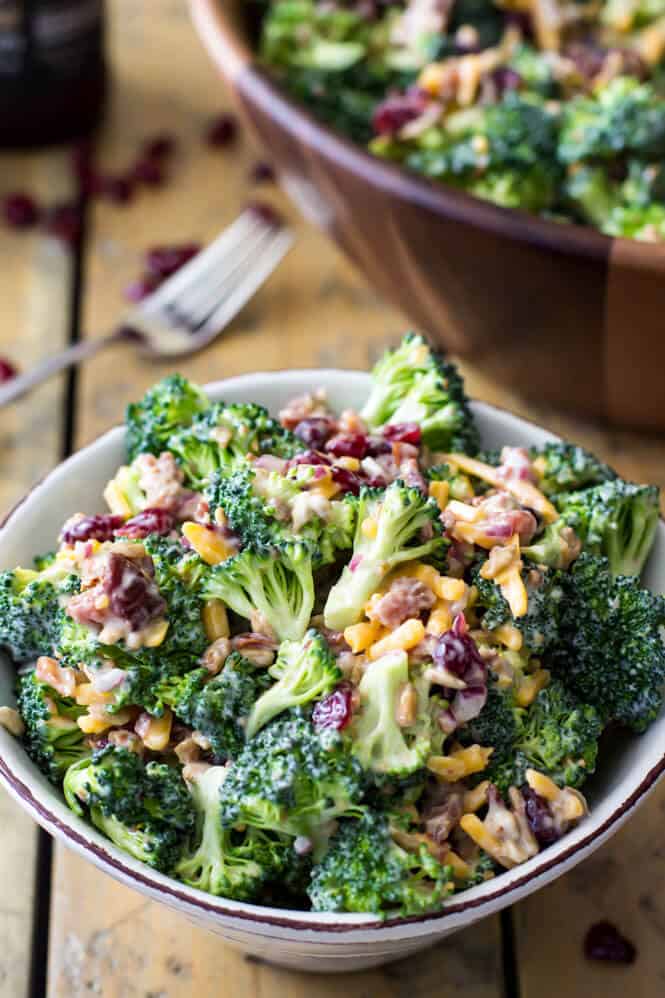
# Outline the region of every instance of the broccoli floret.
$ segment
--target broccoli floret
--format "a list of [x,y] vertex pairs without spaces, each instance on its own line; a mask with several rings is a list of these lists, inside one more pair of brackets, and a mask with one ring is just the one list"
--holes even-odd
[[61,601],[65,596],[77,591],[79,582],[63,562],[53,562],[41,571],[30,570],[18,568],[0,573],[0,649],[5,649],[16,664],[33,660],[40,654],[51,654],[56,643],[64,614]]
[[214,475],[205,494],[212,512],[222,509],[230,526],[242,541],[243,547],[251,549],[255,554],[271,554],[283,542],[296,540],[290,527],[290,518],[286,520],[281,511],[282,507],[293,500],[299,493],[296,483],[279,474],[271,476],[272,493],[268,495],[255,491],[256,474],[248,467],[243,467],[228,475]]
[[553,666],[562,682],[584,701],[593,705],[605,721],[615,720],[639,732],[644,731],[657,716],[663,701],[662,683],[665,678],[665,646],[662,635],[665,624],[665,598],[641,588],[636,577],[612,577],[608,560],[583,552],[569,573],[561,575],[564,593],[560,641],[553,659]]
[[558,157],[562,163],[577,163],[582,160],[611,160],[623,154],[632,154],[644,158],[661,158],[665,152],[665,101],[649,83],[641,83],[633,77],[624,76],[616,78],[598,90],[594,96],[579,95],[564,103],[558,150]]
[[114,511],[118,509],[128,510],[133,517],[148,506],[147,497],[140,484],[141,472],[136,460],[129,465],[122,465],[117,471],[114,477],[107,483],[103,494],[109,508]]
[[620,202],[621,194],[618,184],[612,181],[603,166],[588,166],[580,164],[577,169],[566,178],[563,189],[565,198],[571,208],[581,219],[598,227],[602,228]]
[[471,869],[470,875],[465,878],[463,887],[467,889],[484,883],[495,876],[497,871],[497,865],[490,855],[481,850],[476,857],[466,861]]
[[652,546],[657,528],[659,509],[659,489],[655,486],[639,485],[616,479],[597,486],[561,497],[557,504],[564,521],[573,528],[584,544],[584,550],[591,554],[607,556],[612,572],[616,575],[640,575]]
[[655,203],[645,206],[619,205],[606,220],[602,228],[603,232],[608,235],[623,237],[650,242],[660,242],[665,240],[665,205]]
[[203,583],[202,596],[209,599],[220,599],[239,615],[249,620],[255,611],[261,613],[279,639],[300,640],[307,629],[314,604],[313,560],[309,547],[303,543],[282,544],[272,553],[260,555],[248,549],[213,568]]
[[129,458],[133,460],[139,453],[151,453],[157,456],[166,449],[169,437],[181,427],[191,424],[195,418],[209,407],[210,402],[201,389],[177,373],[161,380],[148,391],[140,402],[129,404],[126,415],[127,431],[126,441]]
[[538,486],[548,497],[559,493],[575,491],[615,479],[617,475],[610,467],[602,463],[590,452],[579,446],[564,442],[550,442],[539,448],[532,448],[530,454],[539,475]]
[[220,790],[228,771],[225,766],[212,766],[192,778],[191,792],[197,818],[189,849],[185,850],[174,870],[176,876],[190,886],[215,895],[246,901],[255,899],[266,882],[282,877],[289,866],[296,865],[297,859],[290,837],[253,828],[238,831],[222,825],[220,811]]
[[355,11],[342,8],[323,9],[311,0],[290,0],[284,2],[273,3],[263,24],[262,39],[262,52],[266,61],[276,66],[292,68],[306,67],[337,74],[351,67],[365,56],[371,32],[370,22]]
[[46,569],[54,565],[56,557],[56,551],[49,551],[51,552],[36,556],[33,560],[34,569],[38,572],[42,572]]
[[357,503],[354,496],[349,495],[330,503],[326,517],[312,516],[297,529],[294,525],[294,515],[305,484],[315,470],[313,466],[300,465],[288,476],[274,472],[258,475],[249,467],[242,468],[227,476],[215,476],[210,483],[206,494],[212,511],[221,508],[231,527],[240,538],[244,547],[258,554],[273,553],[281,544],[305,542],[309,547],[316,567],[334,562],[340,551],[351,549],[356,522]]
[[453,470],[449,465],[444,463],[435,465],[426,470],[425,475],[426,479],[430,482],[446,481],[449,486],[449,498],[460,501],[466,501],[474,497],[474,489],[468,476],[462,473],[457,470]]
[[155,648],[128,649],[123,640],[113,645],[101,644],[93,630],[64,614],[57,642],[58,650],[66,663],[76,666],[82,662],[92,669],[99,668],[105,658],[127,673],[124,680],[114,691],[114,702],[107,707],[111,713],[128,704],[137,704],[156,714],[162,713],[164,704],[158,699],[161,683],[172,677],[181,676],[195,668],[208,643],[201,615],[200,585],[209,570],[195,553],[182,547],[179,541],[157,535],[150,535],[142,541],[152,560],[157,586],[166,603],[166,618],[169,624],[165,639]]
[[542,211],[554,203],[562,171],[556,160],[557,119],[547,108],[542,99],[533,94],[527,97],[509,91],[498,104],[474,107],[448,117],[445,129],[437,133],[438,142],[432,140],[425,149],[421,144],[406,159],[407,165],[417,171],[508,207],[518,207],[533,211]]
[[246,723],[255,702],[269,683],[269,679],[264,671],[258,670],[238,653],[234,652],[227,658],[221,671],[214,678],[206,668],[195,669],[184,676],[172,677],[159,684],[154,696],[158,702],[168,705],[179,719],[193,729],[198,730],[209,739],[214,756],[219,759],[235,758],[243,748],[246,736]]
[[336,663],[325,638],[314,629],[310,629],[301,641],[285,641],[281,644],[277,659],[268,672],[276,682],[260,696],[252,708],[247,721],[246,730],[247,738],[251,738],[277,715],[290,708],[302,706],[326,695],[342,678],[342,674]]
[[43,773],[54,783],[59,785],[66,771],[71,764],[89,754],[84,734],[75,720],[87,710],[70,698],[63,697],[50,687],[37,679],[33,670],[19,676],[17,683],[17,706],[25,725],[23,740],[27,753]]
[[373,913],[382,916],[409,916],[439,909],[451,891],[452,869],[438,862],[423,844],[417,853],[408,852],[392,839],[389,817],[379,811],[366,812],[359,820],[344,822],[332,840],[329,849],[319,864],[315,864],[308,893],[314,911]]
[[375,366],[372,372],[372,388],[361,414],[370,427],[377,428],[387,423],[415,422],[420,426],[423,442],[433,450],[453,450],[475,455],[479,445],[479,437],[464,389],[463,380],[454,365],[447,363],[427,345],[421,336],[410,332],[396,349],[387,352]]
[[179,538],[173,539],[157,534],[152,534],[141,541],[152,561],[157,585],[167,605],[166,614],[170,624],[166,639],[160,647],[161,656],[176,652],[189,652],[194,658],[204,651],[208,643],[201,615],[199,589],[207,573],[207,567],[195,552],[184,547]]
[[110,746],[70,766],[64,778],[63,789],[68,806],[81,817],[87,809],[92,822],[117,845],[135,857],[164,872],[170,871],[176,863],[185,840],[194,826],[195,816],[191,798],[178,770],[163,763],[145,762],[134,752]]
[[312,840],[317,853],[330,833],[333,819],[362,814],[363,774],[359,761],[349,752],[345,739],[334,729],[315,730],[308,718],[296,710],[276,719],[250,740],[232,765],[221,789],[221,812],[223,825],[245,825],[295,836],[305,836]]
[[408,655],[402,651],[394,651],[369,664],[365,670],[359,685],[360,709],[355,715],[350,732],[353,743],[353,751],[365,769],[380,774],[389,774],[402,778],[422,768],[431,752],[431,717],[428,707],[429,684],[421,680],[416,686],[418,697],[416,722],[409,727],[401,727],[397,720],[397,707],[399,694],[409,680]]
[[481,619],[482,627],[490,632],[503,624],[510,624],[521,631],[526,648],[535,653],[542,653],[554,646],[558,638],[563,593],[559,572],[548,570],[540,571],[538,581],[531,578],[529,570],[525,568],[521,575],[527,591],[528,601],[527,613],[523,616],[514,618],[509,606],[495,582],[481,577],[477,568],[473,573],[473,581],[478,591],[477,609],[484,611]]
[[512,686],[500,687],[490,676],[487,687],[487,699],[479,715],[461,729],[458,734],[459,739],[463,744],[474,743],[494,750],[487,768],[482,774],[482,778],[494,779],[493,772],[497,759],[510,755],[520,728],[520,713],[515,704],[514,690]]
[[482,779],[488,779],[504,793],[512,786],[523,786],[527,768],[533,768],[547,775],[560,785],[579,787],[594,771],[598,749],[598,742],[603,726],[601,719],[593,706],[581,702],[556,679],[537,695],[531,706],[525,708],[516,706],[514,685],[503,688],[492,682],[488,687],[488,699],[478,717],[458,734],[463,744],[472,741],[494,749],[488,765],[482,774]]
[[[403,562],[438,555],[446,544],[441,535],[440,510],[435,500],[426,498],[417,488],[408,487],[400,480],[396,480],[386,490],[362,489],[359,498],[357,524],[351,561],[344,568],[340,578],[330,591],[324,610],[324,619],[327,627],[340,630],[360,620],[366,603],[392,569]],[[369,518],[377,525],[375,536],[369,537],[363,532],[362,523]],[[423,530],[433,531],[433,535],[426,541],[421,540]]]
[[[532,705],[521,713],[520,730],[514,747],[517,755],[526,761],[524,768],[533,768],[548,775],[558,784],[579,787],[594,772],[598,750],[598,740],[604,726],[594,706],[581,702],[560,683],[554,680],[538,694]],[[524,773],[515,785],[520,786],[524,781]]]
[[564,519],[560,518],[548,525],[544,530],[530,545],[521,548],[521,555],[539,565],[544,565],[554,569],[567,569],[578,552],[579,546],[579,540],[570,526]]
[[257,456],[268,453],[287,459],[303,449],[302,442],[273,419],[262,405],[251,403],[227,404],[219,401],[196,418],[191,425],[180,429],[170,436],[166,448],[175,454],[184,473],[187,485],[197,490],[203,488],[214,474],[221,471],[225,473],[246,465],[247,455]]

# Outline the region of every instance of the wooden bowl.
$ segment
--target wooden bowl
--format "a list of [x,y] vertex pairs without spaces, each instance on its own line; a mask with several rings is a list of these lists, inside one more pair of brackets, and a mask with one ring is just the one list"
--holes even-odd
[[216,65],[232,87],[240,108],[279,169],[281,183],[307,218],[327,230],[360,268],[372,284],[446,350],[468,359],[485,372],[530,397],[615,425],[665,430],[665,247],[607,237],[589,228],[552,222],[515,210],[506,209],[433,183],[375,158],[316,121],[281,90],[258,65],[252,47],[247,0],[190,0],[194,21]]

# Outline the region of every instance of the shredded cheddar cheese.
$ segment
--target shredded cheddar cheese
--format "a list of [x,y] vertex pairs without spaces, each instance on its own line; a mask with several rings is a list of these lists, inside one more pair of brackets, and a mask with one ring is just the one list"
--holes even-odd
[[486,482],[496,488],[507,491],[521,504],[536,511],[546,523],[551,523],[558,519],[559,514],[555,507],[533,483],[517,479],[502,479],[497,473],[497,469],[485,463],[462,454],[455,454],[445,455],[445,461],[454,461],[463,471]]
[[493,752],[493,748],[485,748],[476,744],[455,750],[449,756],[431,756],[426,763],[428,769],[432,772],[443,782],[455,782],[478,772],[482,772],[486,767],[490,757]]
[[349,626],[344,631],[344,639],[350,647],[353,653],[357,654],[365,651],[378,639],[383,629],[378,619]]
[[183,524],[182,530],[183,534],[203,561],[210,565],[217,565],[229,558],[235,553],[235,549],[219,534],[209,527],[189,520]]
[[441,511],[443,511],[446,507],[449,497],[450,488],[448,483],[443,481],[430,482],[428,492],[430,497],[435,499]]
[[369,659],[376,660],[389,652],[402,650],[407,651],[413,648],[421,642],[425,636],[425,627],[419,619],[413,618],[407,620],[394,630],[371,645],[369,649]]
[[513,617],[518,618],[526,614],[528,607],[528,596],[521,574],[522,563],[520,555],[519,538],[516,533],[505,546],[494,547],[490,556],[480,569],[480,576],[485,579],[493,579],[499,587],[503,596],[509,604]]
[[541,668],[534,673],[523,677],[519,682],[515,698],[517,707],[527,707],[533,702],[542,689],[548,685],[550,680],[550,674],[548,670]]

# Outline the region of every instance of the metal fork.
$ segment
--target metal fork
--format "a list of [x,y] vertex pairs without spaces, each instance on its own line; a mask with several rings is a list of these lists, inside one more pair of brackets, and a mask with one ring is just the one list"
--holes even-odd
[[259,203],[246,209],[231,226],[138,305],[128,312],[121,323],[108,335],[79,343],[44,361],[28,373],[18,376],[0,388],[0,407],[16,400],[53,375],[111,346],[123,343],[134,343],[143,354],[155,359],[185,356],[201,349],[220,334],[269,276],[293,244],[293,234],[269,205]]

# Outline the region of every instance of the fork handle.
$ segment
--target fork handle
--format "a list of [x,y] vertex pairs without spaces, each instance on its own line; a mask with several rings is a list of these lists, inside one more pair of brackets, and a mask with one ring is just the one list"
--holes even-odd
[[0,408],[17,400],[58,372],[73,366],[107,348],[118,343],[136,341],[141,338],[137,331],[122,325],[106,336],[82,341],[43,361],[26,373],[16,377],[0,387]]

